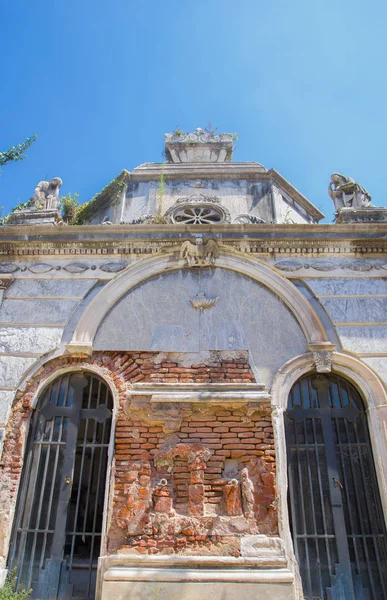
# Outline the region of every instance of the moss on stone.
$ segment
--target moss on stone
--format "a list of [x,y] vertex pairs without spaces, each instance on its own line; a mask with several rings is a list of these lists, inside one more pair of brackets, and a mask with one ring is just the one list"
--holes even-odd
[[77,218],[75,224],[80,225],[90,221],[97,212],[119,201],[119,199],[123,191],[126,190],[130,177],[130,173],[125,169],[100,192],[93,197],[90,201],[83,204],[79,209],[77,213]]

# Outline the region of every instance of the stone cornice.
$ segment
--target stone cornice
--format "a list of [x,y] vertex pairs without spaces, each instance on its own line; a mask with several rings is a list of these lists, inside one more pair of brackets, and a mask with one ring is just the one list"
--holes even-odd
[[177,225],[143,225],[81,226],[60,228],[49,226],[9,226],[0,231],[0,256],[5,257],[55,255],[86,255],[152,254],[167,249],[180,248],[182,241],[199,237],[206,239],[212,238],[234,250],[252,254],[271,254],[276,253],[321,255],[319,254],[341,253],[346,254],[383,253],[387,252],[387,223],[366,223],[362,224],[331,224],[315,225],[301,224],[272,225],[270,224],[193,226]]

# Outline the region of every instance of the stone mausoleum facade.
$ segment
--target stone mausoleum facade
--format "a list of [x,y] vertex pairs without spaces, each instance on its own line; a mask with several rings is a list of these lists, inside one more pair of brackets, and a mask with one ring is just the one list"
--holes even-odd
[[260,163],[232,163],[233,136],[198,130],[188,136],[179,131],[165,136],[166,163],[148,163],[122,173],[80,211],[79,226],[64,225],[58,212],[60,178],[39,183],[27,208],[12,212],[0,234],[0,424],[1,430],[0,553],[2,580],[10,568],[17,567],[19,587],[32,587],[34,599],[184,600],[237,598],[381,600],[387,598],[385,517],[387,513],[387,209],[372,206],[368,192],[351,178],[335,173],[328,187],[337,215],[335,224],[317,224],[325,216],[274,169],[267,170]]

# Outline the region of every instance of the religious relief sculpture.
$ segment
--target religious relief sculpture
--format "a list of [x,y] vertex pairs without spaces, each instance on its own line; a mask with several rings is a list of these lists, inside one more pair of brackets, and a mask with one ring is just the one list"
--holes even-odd
[[367,190],[351,178],[337,173],[333,173],[329,184],[328,191],[329,195],[333,201],[336,211],[346,207],[355,208],[364,208],[371,207],[371,197]]
[[237,479],[233,478],[225,485],[224,489],[226,509],[227,515],[232,516],[237,516],[242,515],[241,486]]
[[187,266],[191,267],[210,266],[214,264],[216,259],[219,257],[219,249],[217,243],[212,239],[208,240],[205,244],[202,237],[195,239],[195,244],[188,240],[183,243],[180,250],[180,257],[185,261]]
[[204,482],[204,472],[206,468],[206,463],[211,456],[212,452],[199,443],[190,445],[182,443],[178,443],[171,448],[167,448],[156,453],[154,459],[156,467],[168,467],[169,472],[173,470],[174,459],[187,459],[187,465],[190,476],[188,486],[189,515],[195,517],[204,516],[205,489]]
[[248,468],[243,468],[241,472],[241,485],[243,508],[243,513],[246,519],[254,518],[254,486],[249,476]]
[[57,177],[47,181],[43,181],[39,182],[35,189],[33,197],[29,201],[29,206],[32,208],[44,210],[57,210],[59,206],[59,189],[62,185],[62,180]]

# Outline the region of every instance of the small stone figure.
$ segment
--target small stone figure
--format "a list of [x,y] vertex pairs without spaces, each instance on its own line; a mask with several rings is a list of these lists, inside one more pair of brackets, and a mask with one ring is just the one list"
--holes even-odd
[[33,197],[29,201],[30,206],[36,209],[47,210],[54,209],[58,209],[59,205],[59,189],[62,185],[62,180],[56,177],[49,181],[43,181],[39,182],[35,189]]
[[224,489],[226,505],[226,511],[229,516],[237,516],[242,515],[242,506],[240,485],[236,478],[229,480]]
[[241,483],[243,506],[243,511],[245,518],[249,519],[254,517],[254,487],[249,475],[247,467],[241,470]]
[[337,173],[333,173],[329,184],[328,191],[329,195],[333,201],[336,211],[346,207],[355,208],[364,208],[371,207],[371,197],[367,190],[351,178]]

